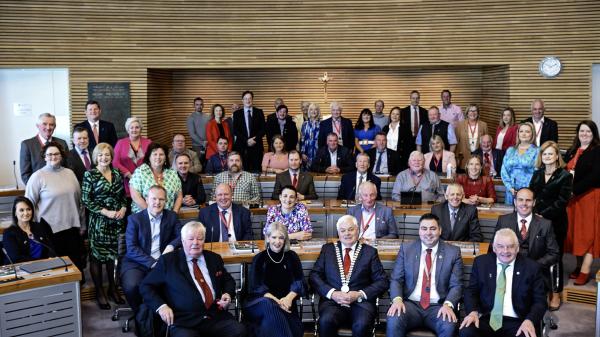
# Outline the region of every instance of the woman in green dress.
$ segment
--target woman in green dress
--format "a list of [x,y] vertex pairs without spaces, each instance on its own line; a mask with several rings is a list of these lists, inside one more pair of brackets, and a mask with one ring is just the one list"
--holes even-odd
[[126,200],[122,178],[118,170],[112,167],[111,163],[114,155],[113,149],[108,143],[100,143],[95,148],[92,155],[93,162],[97,165],[94,169],[85,172],[82,187],[82,202],[89,211],[88,224],[88,232],[90,247],[90,271],[96,291],[96,298],[99,307],[104,310],[110,309],[106,293],[103,287],[102,264],[106,266],[107,277],[109,284],[108,295],[117,304],[124,304],[124,300],[120,296],[115,286],[114,275],[114,262],[117,255],[118,239],[119,235],[125,231]]

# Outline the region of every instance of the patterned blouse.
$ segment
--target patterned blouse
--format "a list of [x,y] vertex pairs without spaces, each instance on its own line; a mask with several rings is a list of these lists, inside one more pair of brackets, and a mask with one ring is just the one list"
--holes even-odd
[[307,168],[312,167],[312,162],[316,155],[318,148],[318,144],[319,128],[320,124],[318,120],[314,121],[308,121],[303,122],[301,129],[300,152],[308,157],[308,161],[305,163]]
[[514,147],[508,148],[504,157],[501,169],[501,177],[506,189],[505,204],[512,205],[514,200],[513,196],[510,192],[510,188],[517,190],[524,187],[528,187],[531,179],[535,170],[535,163],[539,152],[537,147],[535,145],[531,145],[523,154],[519,154],[519,150]]
[[[143,164],[135,170],[130,181],[130,187],[136,190],[143,198],[147,198],[148,191],[153,185],[157,185],[152,170],[148,164]],[[181,182],[176,172],[171,169],[165,169],[163,172],[163,181],[162,185],[167,191],[167,198],[165,208],[171,210],[173,209],[174,203],[177,198],[178,194],[182,191]],[[132,202],[132,213],[136,213],[142,210],[135,202]]]
[[313,231],[312,227],[306,206],[302,203],[297,203],[289,214],[283,214],[281,204],[269,207],[267,212],[265,228],[263,230],[263,234],[266,234],[267,227],[274,222],[280,222],[288,227],[288,233],[293,233],[302,231],[311,232]]

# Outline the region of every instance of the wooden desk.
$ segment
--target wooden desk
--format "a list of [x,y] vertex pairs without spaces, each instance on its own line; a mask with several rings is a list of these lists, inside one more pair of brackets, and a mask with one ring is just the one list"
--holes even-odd
[[[79,281],[82,273],[72,264],[65,273],[65,267],[32,274],[21,272],[17,273],[25,279],[0,285],[0,337],[17,336],[48,336],[52,335],[69,336],[82,336],[81,321],[81,310]],[[63,258],[68,261],[68,256]]]

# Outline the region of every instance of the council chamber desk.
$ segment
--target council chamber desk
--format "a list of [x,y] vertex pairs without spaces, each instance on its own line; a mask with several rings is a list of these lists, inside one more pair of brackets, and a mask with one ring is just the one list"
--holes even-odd
[[[30,274],[17,269],[18,275],[24,279],[0,284],[0,337],[22,336],[26,337],[59,336],[82,336],[79,281],[82,273],[71,263],[65,272],[65,267]],[[11,275],[0,278],[3,280],[15,277]],[[63,258],[68,261],[68,257]]]

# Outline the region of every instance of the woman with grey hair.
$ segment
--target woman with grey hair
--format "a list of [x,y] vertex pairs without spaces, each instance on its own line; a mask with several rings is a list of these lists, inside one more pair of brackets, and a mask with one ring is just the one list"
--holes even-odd
[[254,256],[249,272],[248,299],[244,307],[245,314],[249,317],[249,321],[253,322],[257,336],[268,336],[298,337],[303,336],[303,327],[295,301],[298,296],[304,296],[305,288],[302,267],[299,257],[294,251],[290,249],[290,244],[286,226],[280,222],[275,222],[266,227],[265,244],[265,250]]
[[135,169],[143,164],[146,151],[147,151],[148,146],[153,142],[149,139],[141,136],[143,125],[141,120],[136,117],[129,117],[125,123],[125,128],[128,134],[128,136],[117,141],[114,150],[113,166],[119,170],[123,176],[125,192],[127,197],[130,197],[129,181],[135,170]]

